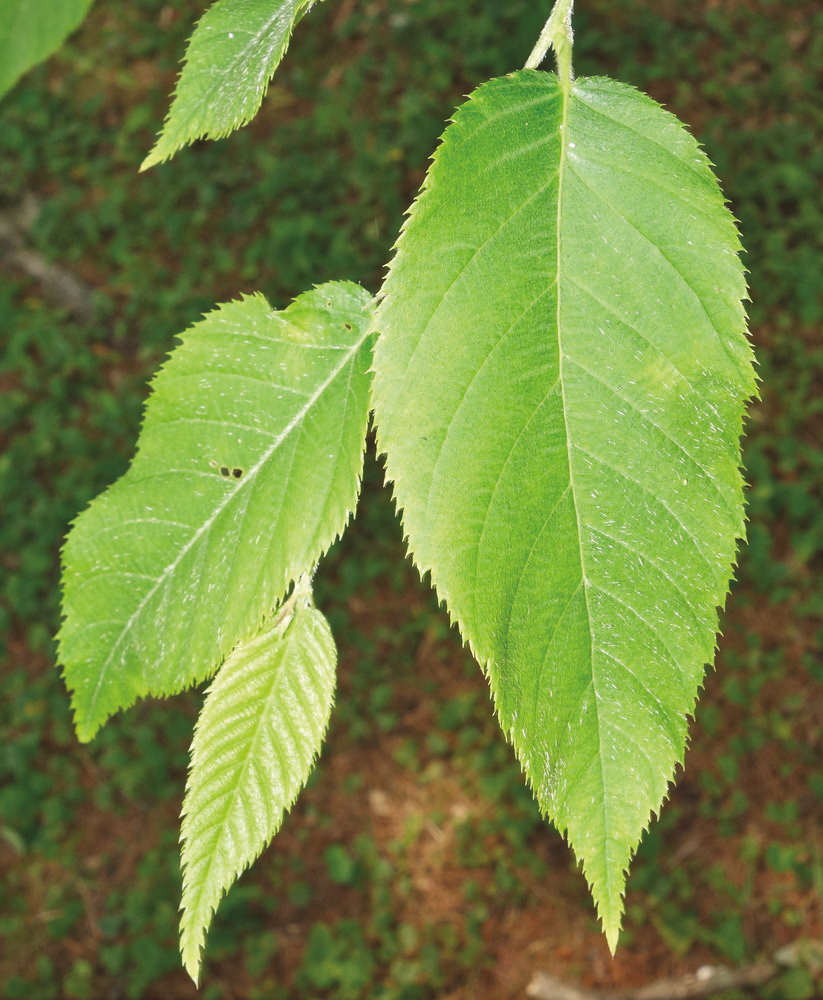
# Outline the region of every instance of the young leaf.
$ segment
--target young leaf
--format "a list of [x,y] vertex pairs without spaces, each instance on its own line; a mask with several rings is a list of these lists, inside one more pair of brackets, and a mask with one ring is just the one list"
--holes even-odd
[[293,580],[308,570],[343,529],[357,500],[368,416],[371,298],[361,287],[334,282],[304,294],[283,312],[274,312],[260,295],[222,306],[191,329],[155,379],[136,456],[128,473],[77,518],[64,549],[64,621],[59,637],[59,655],[70,688],[79,738],[88,741],[109,715],[147,693],[170,694],[210,675],[234,646],[257,630]]
[[0,95],[8,91],[26,71],[56,51],[64,41],[82,22],[93,0],[3,0],[0,4]]
[[658,810],[685,747],[686,721],[714,647],[718,606],[723,604],[743,520],[739,446],[744,400],[756,390],[741,301],[746,295],[736,230],[705,156],[675,118],[632,88],[604,79],[578,79],[567,94],[554,75],[527,70],[482,86],[454,116],[405,228],[377,310],[373,397],[378,433],[416,564],[427,572],[488,676],[502,727],[509,734],[541,807],[563,831],[581,859],[612,949],[619,931],[626,867],[653,810]]
[[168,117],[156,144],[140,167],[144,170],[173,156],[178,150],[202,137],[222,138],[251,120],[259,108],[273,74],[286,52],[293,29],[315,0],[217,0],[201,19],[191,38]]
[[192,747],[192,761],[183,811],[182,856],[184,875],[181,927],[181,952],[187,971],[197,983],[205,934],[224,892],[255,859],[275,833],[308,777],[328,724],[335,685],[336,650],[326,619],[313,607],[307,579],[302,577],[292,596],[256,637],[238,646],[222,666],[210,688],[197,725]]

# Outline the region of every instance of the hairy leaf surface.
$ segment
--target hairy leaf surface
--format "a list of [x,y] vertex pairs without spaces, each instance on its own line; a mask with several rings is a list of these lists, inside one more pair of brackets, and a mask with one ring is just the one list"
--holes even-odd
[[265,624],[259,635],[237,647],[222,666],[210,688],[196,727],[182,828],[184,883],[181,925],[181,951],[186,968],[197,983],[205,934],[224,892],[257,857],[274,834],[308,778],[328,724],[335,685],[336,650],[327,621],[312,605],[307,581],[301,580],[279,614]]
[[167,120],[155,146],[140,168],[146,169],[173,156],[178,150],[200,138],[222,138],[251,120],[258,110],[274,72],[285,54],[295,25],[312,5],[315,0],[217,0],[199,22],[190,41]]
[[511,738],[541,807],[565,833],[582,861],[612,948],[620,926],[625,870],[652,811],[659,809],[686,741],[686,721],[714,648],[718,606],[723,604],[743,522],[739,443],[744,400],[756,390],[742,304],[745,288],[736,230],[704,153],[676,119],[632,88],[604,79],[578,79],[567,96],[551,74],[526,71],[485,84],[456,112],[405,227],[376,318],[374,403],[379,437],[416,564],[428,572],[489,678],[502,727]]
[[0,4],[0,95],[4,94],[29,69],[45,59],[59,48],[66,38],[82,23],[93,0],[3,0]]
[[155,379],[136,456],[128,473],[77,518],[64,549],[64,623],[59,636],[59,655],[73,699],[78,736],[88,740],[109,715],[147,693],[168,695],[209,676],[238,641],[248,638],[282,598],[290,582],[307,571],[343,529],[357,500],[368,416],[371,297],[355,284],[331,283],[300,296],[284,312],[274,312],[260,295],[222,306],[191,329]]

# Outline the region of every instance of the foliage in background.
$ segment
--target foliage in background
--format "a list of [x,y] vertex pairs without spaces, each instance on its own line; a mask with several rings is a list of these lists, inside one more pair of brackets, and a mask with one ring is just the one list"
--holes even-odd
[[540,808],[565,835],[580,860],[612,951],[617,947],[628,867],[641,834],[660,807],[686,743],[685,725],[716,644],[717,608],[723,605],[738,539],[744,537],[740,442],[744,404],[756,389],[742,301],[746,296],[737,232],[704,156],[679,122],[639,92],[611,79],[578,77],[571,88],[558,55],[558,75],[525,70],[481,85],[455,113],[408,219],[380,294],[374,362],[374,421],[416,567],[427,574],[488,678],[502,728],[512,742]]
[[88,10],[92,0],[4,0],[0,13],[0,96],[4,93],[30,68],[45,59],[60,47],[66,37],[80,25]]
[[[293,581],[305,581],[354,510],[370,401],[366,368],[372,338],[373,417],[415,565],[433,584],[490,681],[497,712],[543,813],[563,832],[583,866],[612,954],[618,942],[629,863],[652,815],[659,811],[685,750],[687,724],[706,665],[713,664],[717,629],[739,540],[744,537],[740,443],[744,407],[757,390],[742,301],[747,299],[738,233],[704,153],[675,117],[635,89],[602,77],[572,79],[572,0],[557,0],[524,71],[492,78],[455,112],[408,218],[370,327],[356,291],[326,283],[276,314],[258,297],[227,306],[191,331],[156,380],[131,469],[75,519],[63,550],[63,618],[57,645],[81,740],[90,739],[104,719],[146,694],[172,694],[211,675],[226,657],[240,657]],[[224,788],[218,805],[206,775],[185,802],[188,819],[202,812],[225,836],[185,837],[182,956],[196,982],[202,937],[221,896],[279,826],[326,731],[328,702],[310,682],[302,724],[297,710],[272,718],[266,694],[245,707],[257,719],[250,742],[223,741],[223,727],[242,714],[234,687],[220,720],[220,679],[210,689],[197,773],[214,766]],[[170,150],[211,130],[219,137],[250,118],[301,8],[294,0],[219,1],[194,33],[165,134]],[[265,625],[253,657],[256,671],[269,650],[274,677],[321,647],[296,615],[285,639]],[[264,781],[247,782],[283,742],[273,800]],[[550,48],[556,55],[557,73],[536,70]]]
[[[54,63],[34,71],[0,107],[0,208],[10,210],[33,191],[41,207],[30,232],[34,249],[70,269],[94,289],[95,321],[70,320],[15,268],[2,275],[0,601],[5,652],[0,799],[4,996],[194,996],[176,965],[177,814],[198,696],[134,710],[128,727],[110,727],[92,748],[78,749],[70,732],[64,693],[45,656],[55,624],[57,551],[65,522],[126,468],[139,423],[141,387],[178,332],[241,287],[282,303],[313,281],[350,275],[372,288],[445,117],[477,81],[519,65],[542,20],[533,4],[420,0],[411,6],[323,4],[314,12],[327,26],[297,35],[258,122],[216,147],[196,147],[174,168],[135,174],[175,80],[176,61],[202,5],[143,0],[113,14],[96,7],[85,30]],[[646,89],[690,122],[715,163],[747,238],[754,329],[766,391],[750,417],[746,448],[751,542],[740,566],[735,613],[726,618],[718,678],[710,677],[685,776],[658,826],[645,840],[633,872],[625,958],[614,967],[630,982],[677,961],[741,960],[792,936],[818,932],[823,874],[811,845],[820,838],[820,647],[823,459],[820,450],[823,290],[820,268],[823,209],[819,199],[823,19],[817,5],[611,4],[597,0],[579,8],[578,72],[606,71]],[[402,549],[391,507],[375,488],[382,474],[370,466],[358,520],[317,583],[317,601],[352,654],[341,666],[345,697],[320,768],[281,843],[225,902],[210,943],[212,996],[428,997],[459,990],[498,995],[546,958],[575,975],[568,944],[588,932],[568,856],[547,844],[528,792],[486,706],[486,697],[433,604],[397,561]],[[519,942],[518,973],[497,946],[502,937]],[[441,702],[430,720],[420,713],[421,696]],[[277,221],[258,220],[260,204],[277,206]],[[810,983],[794,979],[791,996],[811,996]],[[435,887],[422,894],[417,881],[433,870]],[[383,789],[395,814],[384,817]],[[554,902],[540,903],[549,881]]]
[[182,147],[202,137],[222,138],[252,119],[258,109],[273,74],[286,51],[294,26],[307,11],[313,0],[218,0],[207,11],[199,22],[186,50],[185,61],[166,122],[154,148],[142,163],[141,170],[166,160]]
[[147,694],[169,695],[210,677],[239,641],[253,635],[297,579],[312,572],[319,559],[344,530],[357,503],[368,417],[372,297],[353,283],[335,281],[305,292],[285,309],[275,312],[260,294],[222,305],[184,334],[181,343],[153,381],[135,456],[128,471],[76,518],[63,550],[64,619],[58,640],[58,656],[65,669],[79,738],[88,741],[108,717]]
[[290,597],[252,639],[237,645],[221,666],[204,702],[192,746],[192,763],[183,810],[182,841],[183,892],[180,949],[186,969],[197,983],[205,935],[222,897],[271,840],[311,774],[328,725],[336,681],[337,654],[327,620],[313,605],[309,576],[300,576]]

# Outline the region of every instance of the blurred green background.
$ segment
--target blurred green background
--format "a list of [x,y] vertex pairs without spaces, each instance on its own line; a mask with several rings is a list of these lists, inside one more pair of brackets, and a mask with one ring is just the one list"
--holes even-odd
[[[583,879],[561,839],[540,817],[492,714],[484,680],[408,561],[379,465],[370,459],[358,517],[318,574],[318,602],[331,620],[341,653],[338,701],[318,771],[274,844],[226,898],[209,937],[202,995],[209,1000],[519,998],[537,968],[604,988],[637,984],[713,962],[742,963],[823,931],[823,167],[823,10],[817,2],[762,0],[578,0],[575,63],[579,74],[605,73],[640,86],[688,122],[714,162],[743,232],[752,289],[751,322],[763,383],[762,400],[752,406],[745,447],[751,525],[723,623],[716,671],[708,674],[683,774],[632,865],[622,946],[613,962],[600,938]],[[194,998],[177,956],[178,824],[190,736],[202,694],[143,704],[116,719],[87,747],[76,743],[51,644],[59,613],[58,552],[67,524],[91,497],[126,469],[138,428],[146,380],[184,328],[217,302],[260,288],[279,307],[314,282],[349,277],[375,292],[403,217],[450,112],[477,83],[523,65],[550,7],[530,0],[327,0],[306,17],[253,125],[219,143],[201,143],[143,176],[135,172],[165,114],[178,63],[203,1],[97,0],[87,23],[54,60],[28,74],[0,104],[0,614],[3,698],[0,702],[0,995],[5,999]],[[795,968],[761,991],[761,996],[799,1000],[821,994],[813,972]],[[68,309],[53,268],[74,280],[78,301]]]

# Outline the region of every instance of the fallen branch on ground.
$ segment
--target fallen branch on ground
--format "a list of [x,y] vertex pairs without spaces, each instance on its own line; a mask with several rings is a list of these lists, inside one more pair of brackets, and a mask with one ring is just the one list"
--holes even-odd
[[17,210],[0,213],[0,261],[22,272],[39,284],[45,296],[56,305],[61,306],[81,320],[90,320],[93,311],[90,288],[63,267],[50,262],[40,253],[27,247],[29,230],[39,209],[36,199],[29,195]]
[[809,940],[801,940],[778,950],[771,959],[735,969],[707,966],[677,979],[663,980],[634,989],[610,990],[593,989],[569,984],[545,972],[537,973],[527,988],[527,996],[535,1000],[696,1000],[734,989],[752,989],[763,985],[790,967],[804,966],[814,973],[820,973],[823,968],[823,943]]

